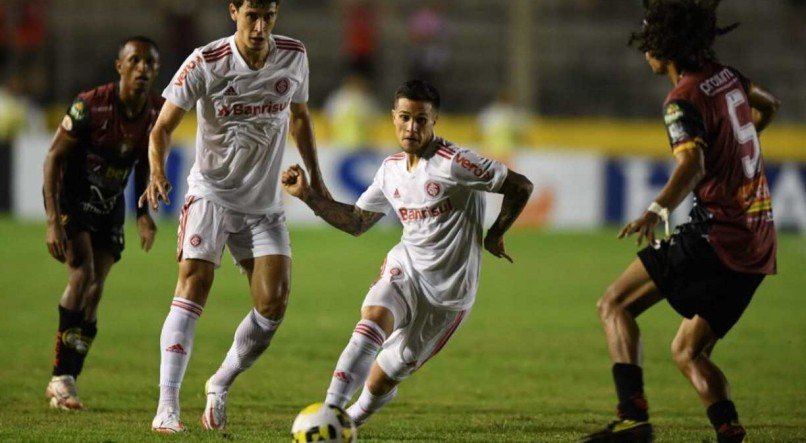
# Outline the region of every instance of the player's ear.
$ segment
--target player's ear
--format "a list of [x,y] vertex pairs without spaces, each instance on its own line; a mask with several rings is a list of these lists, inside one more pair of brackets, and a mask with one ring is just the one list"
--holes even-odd
[[234,4],[230,2],[229,5],[229,10],[231,18],[233,21],[237,22],[237,17],[238,9]]
[[122,61],[119,55],[118,57],[116,57],[114,64],[115,65],[115,69],[118,74],[122,74]]

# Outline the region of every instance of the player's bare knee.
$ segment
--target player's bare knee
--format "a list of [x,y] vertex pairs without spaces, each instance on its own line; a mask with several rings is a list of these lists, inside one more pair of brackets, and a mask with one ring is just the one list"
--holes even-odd
[[679,337],[677,337],[672,341],[671,348],[671,353],[675,362],[680,369],[688,366],[694,361],[701,352],[692,346],[686,340]]
[[604,319],[612,316],[612,315],[623,307],[617,302],[618,296],[616,289],[611,285],[598,300],[596,306],[600,318]]
[[280,281],[272,285],[259,296],[255,298],[255,309],[264,317],[276,320],[282,319],[286,310],[290,293],[290,284],[286,281]]
[[381,306],[366,306],[362,308],[361,313],[362,320],[368,320],[373,322],[379,326],[388,337],[391,334],[394,327],[394,316],[390,310]]
[[76,263],[76,262],[71,261],[70,266],[69,277],[71,289],[79,293],[85,293],[95,278],[95,272],[92,260],[83,260]]

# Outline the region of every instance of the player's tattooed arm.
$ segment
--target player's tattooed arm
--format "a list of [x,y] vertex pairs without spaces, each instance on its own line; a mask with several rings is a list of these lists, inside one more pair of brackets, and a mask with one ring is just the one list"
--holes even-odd
[[505,252],[503,237],[505,233],[512,225],[526,206],[533,189],[533,184],[525,176],[510,170],[503,184],[498,192],[504,195],[500,213],[495,221],[488,231],[484,241],[485,249],[497,257],[501,258],[505,258],[511,262],[513,261]]
[[335,201],[329,195],[323,196],[309,185],[304,171],[297,165],[293,165],[282,174],[281,181],[286,191],[293,196],[298,198],[308,205],[313,211],[318,216],[334,227],[354,236],[359,236],[368,230],[384,216],[384,214],[375,212],[362,210],[356,206]]
[[755,84],[751,83],[748,89],[747,93],[751,107],[752,119],[757,131],[760,132],[770,123],[780,107],[780,100],[772,94]]

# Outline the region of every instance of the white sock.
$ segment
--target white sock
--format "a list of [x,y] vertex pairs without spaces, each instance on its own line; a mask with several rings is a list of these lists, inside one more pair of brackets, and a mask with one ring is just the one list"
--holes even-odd
[[253,365],[256,360],[269,346],[273,336],[280,324],[281,320],[273,320],[262,316],[253,308],[242,321],[236,330],[233,343],[220,367],[211,379],[211,385],[215,387],[217,391],[227,391],[237,376]]
[[393,388],[389,393],[381,396],[376,396],[370,393],[369,389],[365,386],[358,400],[348,408],[346,412],[357,426],[361,425],[376,412],[395,398],[397,394],[397,387]]
[[355,393],[364,383],[368,375],[372,363],[386,338],[386,334],[381,327],[371,320],[360,320],[357,325],[346,347],[338,360],[324,404],[327,404],[344,408]]
[[179,411],[179,390],[192,350],[196,322],[203,311],[203,307],[186,299],[175,297],[163,326],[160,340],[161,352],[160,377],[160,397],[158,409],[171,408]]

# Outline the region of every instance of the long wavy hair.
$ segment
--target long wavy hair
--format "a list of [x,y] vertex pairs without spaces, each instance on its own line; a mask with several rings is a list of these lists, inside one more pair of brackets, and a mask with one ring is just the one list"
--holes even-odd
[[735,23],[723,28],[717,25],[716,10],[721,0],[644,0],[645,13],[642,30],[631,33],[628,45],[636,48],[643,52],[649,52],[654,58],[673,62],[680,69],[687,71],[696,71],[701,69],[706,63],[716,61],[716,55],[712,48],[715,38],[734,30],[740,23]]

